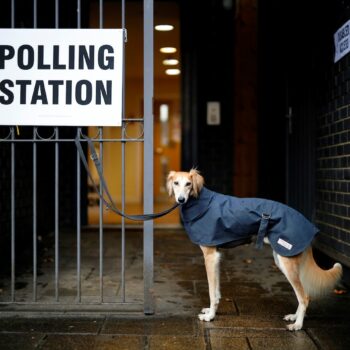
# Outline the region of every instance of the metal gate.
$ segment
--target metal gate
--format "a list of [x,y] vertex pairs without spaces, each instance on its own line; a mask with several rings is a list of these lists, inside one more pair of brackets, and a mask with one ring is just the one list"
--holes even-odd
[[[147,314],[152,314],[154,310],[152,293],[153,285],[153,221],[148,221],[143,224],[143,235],[140,256],[143,261],[143,287],[140,281],[143,300],[129,301],[126,283],[126,242],[128,238],[128,231],[123,218],[120,230],[117,234],[120,239],[118,246],[119,252],[116,257],[115,267],[118,271],[118,280],[115,286],[120,293],[105,294],[105,238],[106,232],[102,218],[103,204],[99,201],[99,222],[96,243],[98,247],[98,271],[96,275],[93,295],[85,296],[82,287],[83,272],[81,248],[85,238],[90,236],[81,226],[81,205],[82,197],[81,188],[85,183],[85,170],[81,169],[79,154],[72,145],[71,149],[75,154],[74,174],[76,187],[75,212],[76,225],[74,237],[70,234],[67,248],[75,259],[75,269],[69,278],[71,283],[67,292],[63,280],[61,241],[65,234],[60,229],[60,215],[62,199],[60,195],[60,157],[64,156],[66,144],[74,145],[75,136],[83,143],[86,141],[84,129],[77,127],[72,135],[68,137],[64,127],[52,127],[47,135],[48,127],[43,134],[41,127],[32,127],[31,135],[18,135],[18,129],[15,125],[1,128],[4,133],[0,140],[0,145],[8,163],[8,167],[3,166],[1,170],[1,181],[8,179],[10,197],[9,222],[10,240],[8,292],[5,292],[6,286],[0,286],[0,305],[3,311],[40,310],[87,310],[112,311],[131,306],[142,310]],[[143,202],[144,212],[149,213],[153,212],[153,43],[153,0],[144,0],[143,34],[144,50],[144,79],[143,118],[135,118],[129,119],[125,117],[125,107],[123,106],[121,137],[115,138],[106,138],[102,127],[98,128],[93,142],[97,143],[102,159],[104,143],[121,143],[121,196],[122,200],[121,209],[125,211],[125,187],[126,182],[125,171],[127,160],[126,146],[129,142],[143,143],[143,162],[144,166],[143,181]],[[42,162],[38,150],[44,144],[52,149],[51,156],[54,161],[54,183],[52,188],[54,200],[52,204],[54,221],[52,267],[52,280],[53,290],[52,295],[44,297],[37,291],[41,275],[38,259],[38,245],[42,238],[38,233],[38,189],[42,174],[38,174],[38,162]],[[17,293],[17,261],[22,252],[16,250],[16,213],[21,207],[20,200],[16,195],[17,164],[16,157],[18,148],[24,145],[30,149],[32,173],[26,175],[32,179],[32,227],[28,227],[28,232],[32,237],[32,265],[26,273],[30,270],[31,290],[29,294]],[[128,137],[127,128],[130,123],[138,123],[143,132],[136,137]],[[55,8],[55,28],[59,28],[60,18],[60,0],[53,0]],[[99,0],[99,27],[104,28],[104,0]],[[125,0],[121,0],[121,27],[126,33],[125,12]],[[33,27],[37,29],[38,7],[37,0],[33,0]],[[16,1],[11,0],[11,27],[15,29]],[[77,19],[77,29],[81,28],[81,0],[76,0]],[[123,58],[123,76],[125,80],[125,58]]]

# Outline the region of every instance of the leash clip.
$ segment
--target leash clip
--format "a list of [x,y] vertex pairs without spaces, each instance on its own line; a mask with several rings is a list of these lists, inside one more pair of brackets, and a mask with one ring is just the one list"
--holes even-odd
[[262,219],[267,220],[269,220],[271,218],[271,214],[262,213],[261,215]]
[[98,157],[96,153],[95,154],[91,154],[90,157],[90,159],[94,161],[98,160]]

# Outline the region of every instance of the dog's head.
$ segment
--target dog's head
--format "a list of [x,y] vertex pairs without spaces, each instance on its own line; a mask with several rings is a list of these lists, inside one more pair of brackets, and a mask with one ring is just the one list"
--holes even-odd
[[204,184],[204,179],[196,169],[192,169],[188,172],[182,172],[171,171],[168,176],[167,181],[167,187],[169,196],[174,196],[177,203],[182,204],[186,203],[190,195],[197,198]]

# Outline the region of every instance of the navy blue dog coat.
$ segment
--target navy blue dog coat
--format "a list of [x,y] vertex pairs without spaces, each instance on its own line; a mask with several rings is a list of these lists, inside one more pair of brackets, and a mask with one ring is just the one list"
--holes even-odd
[[294,256],[305,250],[319,231],[315,226],[300,213],[287,205],[271,200],[256,198],[241,198],[225,195],[211,191],[204,187],[197,198],[190,197],[186,203],[181,206],[181,215],[185,229],[193,243],[204,246],[213,246],[227,248],[250,242],[253,235],[257,235],[256,246],[261,248],[263,244],[263,238],[267,236],[274,251],[281,256]]

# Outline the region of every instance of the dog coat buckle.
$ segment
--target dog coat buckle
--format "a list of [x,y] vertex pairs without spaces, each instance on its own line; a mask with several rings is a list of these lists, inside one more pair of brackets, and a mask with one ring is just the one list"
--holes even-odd
[[270,217],[271,219],[271,214],[263,213],[261,215],[261,219],[259,228],[257,236],[256,244],[256,248],[261,249],[263,246],[263,240],[266,235],[269,222]]

